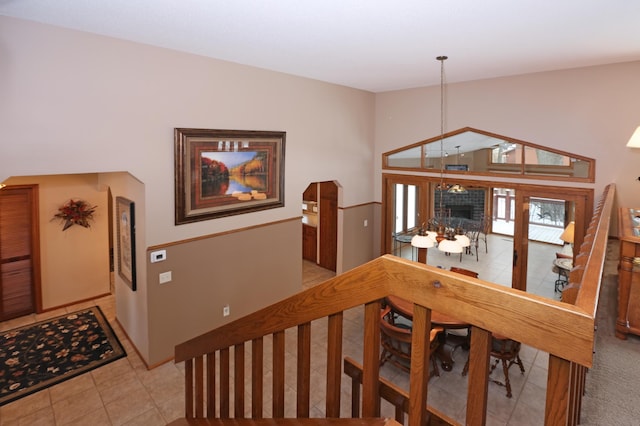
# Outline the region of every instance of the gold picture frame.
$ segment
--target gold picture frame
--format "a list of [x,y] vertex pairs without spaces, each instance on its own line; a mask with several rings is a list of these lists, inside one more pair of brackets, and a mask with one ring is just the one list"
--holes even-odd
[[121,196],[116,196],[116,219],[118,271],[119,276],[122,278],[126,285],[130,287],[132,291],[136,291],[136,267],[135,234],[135,203]]
[[241,214],[284,206],[284,165],[286,132],[277,131],[224,130],[208,129],[174,128],[175,147],[175,224],[177,225],[232,215]]

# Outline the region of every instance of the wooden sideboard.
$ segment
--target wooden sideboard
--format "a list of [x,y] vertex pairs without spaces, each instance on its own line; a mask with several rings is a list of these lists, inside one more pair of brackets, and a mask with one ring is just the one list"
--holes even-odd
[[618,289],[618,309],[615,336],[624,340],[630,332],[640,336],[640,266],[636,261],[640,261],[640,208],[620,208],[618,219],[620,246]]

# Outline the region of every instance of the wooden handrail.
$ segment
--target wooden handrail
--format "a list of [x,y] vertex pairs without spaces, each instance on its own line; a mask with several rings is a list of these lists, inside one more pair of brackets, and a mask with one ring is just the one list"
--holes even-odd
[[[595,317],[615,187],[609,184],[598,203],[576,260],[563,301],[552,300],[452,272],[388,255],[383,256],[293,296],[176,346],[175,362],[185,362],[186,418],[229,418],[232,402],[236,419],[245,416],[244,386],[230,386],[244,383],[245,343],[251,341],[251,416],[256,419],[262,418],[263,388],[264,337],[272,336],[272,418],[285,416],[285,330],[297,329],[296,416],[301,419],[310,416],[311,376],[311,322],[328,317],[326,376],[326,417],[340,416],[340,389],[343,312],[358,306],[365,306],[362,381],[362,417],[380,417],[380,382],[378,361],[380,352],[379,315],[382,299],[392,294],[414,302],[414,316],[409,401],[409,426],[429,424],[426,406],[428,387],[428,347],[424,347],[431,325],[431,309],[472,325],[466,424],[482,425],[486,418],[488,350],[492,333],[498,333],[550,354],[545,417],[545,424],[577,424],[586,369],[592,366]],[[233,375],[228,374],[233,347]]]
[[484,329],[502,334],[543,351],[556,354],[563,358],[590,367],[592,362],[593,329],[594,317],[588,312],[575,306],[419,263],[389,255],[384,255],[370,262],[286,299],[176,346],[175,361],[180,362],[286,329],[394,295]]

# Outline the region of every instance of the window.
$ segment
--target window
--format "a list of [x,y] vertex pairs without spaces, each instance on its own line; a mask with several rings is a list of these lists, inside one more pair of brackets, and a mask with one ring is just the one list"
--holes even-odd
[[544,177],[561,180],[584,182],[594,182],[595,168],[595,160],[586,157],[557,150],[467,127],[462,129],[394,150],[383,154],[383,168],[422,171],[435,171],[446,170],[448,174],[512,176],[524,178],[537,178]]

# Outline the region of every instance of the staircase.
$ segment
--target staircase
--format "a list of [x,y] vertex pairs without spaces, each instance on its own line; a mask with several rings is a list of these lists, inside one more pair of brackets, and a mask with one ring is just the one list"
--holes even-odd
[[[388,255],[383,256],[261,310],[178,345],[175,350],[175,362],[185,362],[185,416],[170,425],[267,426],[345,426],[405,424],[412,426],[458,424],[433,407],[427,406],[429,367],[429,334],[431,327],[431,309],[472,324],[466,419],[466,425],[485,425],[488,393],[489,353],[492,333],[497,333],[549,353],[545,419],[547,425],[578,425],[586,371],[592,364],[596,310],[615,188],[612,183],[605,189],[594,211],[562,301],[547,299],[448,271]],[[379,316],[384,297],[395,295],[414,302],[412,354],[410,373],[410,390],[407,394],[379,376],[380,339]],[[364,306],[364,323],[362,364],[344,356],[342,345],[344,312],[357,306]],[[311,344],[312,321],[327,321],[326,354],[313,353]],[[312,357],[326,356],[326,371],[322,387],[311,383]],[[287,398],[285,374],[290,361],[295,365],[296,398]],[[350,412],[345,413],[342,403],[342,380],[351,380]],[[383,399],[395,407],[395,419],[380,418],[380,406]],[[325,410],[323,418],[310,418],[311,407],[322,399]],[[296,346],[297,360],[285,360],[285,346],[292,344]],[[272,365],[269,390],[265,392],[264,362]],[[265,413],[264,402],[271,399],[271,412]],[[284,417],[286,412],[295,412],[295,416]]]

